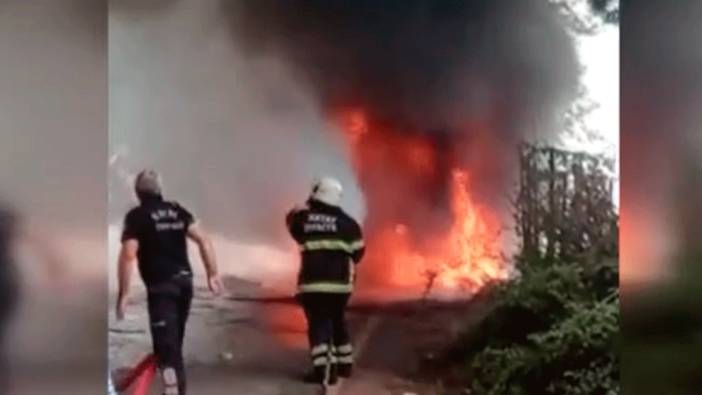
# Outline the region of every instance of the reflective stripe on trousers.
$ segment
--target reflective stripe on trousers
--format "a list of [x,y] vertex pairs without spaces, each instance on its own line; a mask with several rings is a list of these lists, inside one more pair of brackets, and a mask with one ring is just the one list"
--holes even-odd
[[334,354],[336,363],[343,364],[353,364],[354,361],[353,356],[353,348],[350,342],[342,345],[335,347]]

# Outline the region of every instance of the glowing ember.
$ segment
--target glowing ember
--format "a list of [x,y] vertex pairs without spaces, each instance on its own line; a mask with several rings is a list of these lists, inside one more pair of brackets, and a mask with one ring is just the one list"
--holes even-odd
[[[469,171],[449,164],[425,134],[403,134],[370,126],[361,111],[342,112],[341,121],[347,137],[359,179],[367,200],[368,218],[366,225],[368,253],[364,267],[365,282],[383,286],[415,288],[441,288],[475,292],[490,282],[505,279],[509,268],[499,252],[499,221],[490,208],[476,202],[470,192],[471,188]],[[440,210],[439,197],[445,199],[447,194],[449,210]],[[446,217],[450,217],[447,226],[435,225],[444,223]]]

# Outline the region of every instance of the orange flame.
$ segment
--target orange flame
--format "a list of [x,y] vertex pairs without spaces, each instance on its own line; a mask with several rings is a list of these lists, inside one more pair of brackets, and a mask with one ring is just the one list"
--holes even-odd
[[[431,211],[431,204],[417,205],[408,200],[415,198],[406,191],[421,193],[431,188],[431,180],[441,176],[438,168],[439,154],[426,138],[421,135],[403,135],[379,128],[371,128],[362,111],[341,112],[341,123],[349,144],[361,184],[368,200],[369,212],[368,252],[366,270],[370,272],[369,277],[385,286],[412,288],[461,290],[473,293],[479,290],[488,283],[505,279],[508,275],[508,266],[499,253],[500,224],[497,217],[490,208],[476,202],[471,193],[470,172],[457,166],[450,168],[449,198],[451,219],[449,228],[430,236],[423,235],[422,242],[418,243],[416,237],[419,232],[410,224],[377,219],[373,209],[383,214],[390,210],[402,213],[396,206],[400,206],[407,211]],[[377,179],[392,178],[394,183],[391,187],[377,183]],[[375,173],[384,171],[384,175],[380,177]]]
[[455,287],[466,283],[473,292],[491,281],[506,279],[508,271],[498,251],[499,224],[493,216],[474,202],[469,193],[469,177],[467,171],[455,169],[453,173],[453,189],[451,202],[454,221],[448,240],[447,254],[443,259],[439,279],[444,286]]

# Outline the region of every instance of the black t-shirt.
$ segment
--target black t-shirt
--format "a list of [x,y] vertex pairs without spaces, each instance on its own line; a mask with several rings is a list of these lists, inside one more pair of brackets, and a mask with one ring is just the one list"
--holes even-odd
[[187,232],[190,225],[194,223],[193,215],[177,203],[166,201],[156,197],[142,201],[141,205],[134,208],[127,213],[121,238],[123,242],[130,239],[138,239],[139,245],[137,254],[139,271],[147,287],[169,280],[178,275],[191,275],[191,268],[187,251]]

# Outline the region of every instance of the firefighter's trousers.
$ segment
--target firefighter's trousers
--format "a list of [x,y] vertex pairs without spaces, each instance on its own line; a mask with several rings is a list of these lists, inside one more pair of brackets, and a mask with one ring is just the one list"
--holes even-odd
[[353,351],[350,337],[345,318],[345,310],[350,297],[349,293],[300,293],[298,298],[303,307],[308,323],[308,334],[312,363],[316,380],[322,383],[330,384],[335,382],[338,376],[349,377],[353,366]]

